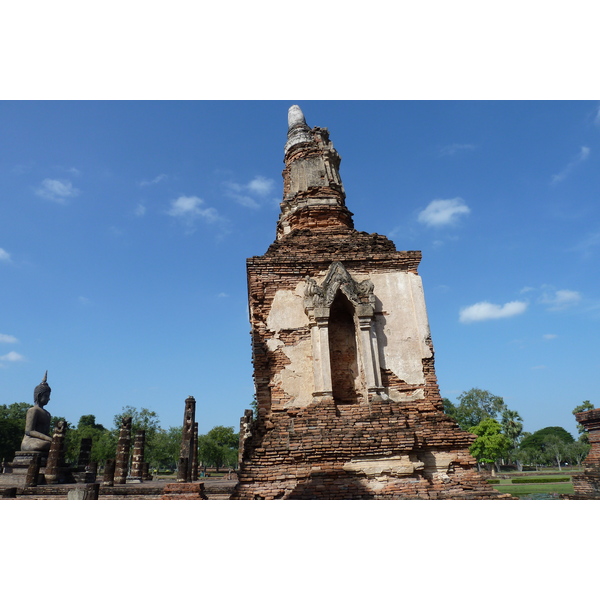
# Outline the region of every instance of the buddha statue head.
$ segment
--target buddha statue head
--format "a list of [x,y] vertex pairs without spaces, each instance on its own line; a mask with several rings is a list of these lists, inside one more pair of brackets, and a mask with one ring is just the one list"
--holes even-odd
[[45,406],[48,402],[50,398],[51,389],[47,382],[47,370],[41,383],[35,387],[34,392],[34,404],[41,407]]

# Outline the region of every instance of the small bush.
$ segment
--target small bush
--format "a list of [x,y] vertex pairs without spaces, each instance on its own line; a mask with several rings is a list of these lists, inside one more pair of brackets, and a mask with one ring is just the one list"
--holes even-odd
[[490,479],[486,481],[488,482],[486,483],[491,484],[499,484],[500,482],[500,480],[498,479]]
[[550,478],[544,477],[534,477],[536,478],[528,477],[521,477],[517,479],[513,479],[510,481],[514,484],[525,484],[530,483],[534,484],[543,483],[553,483],[570,482],[571,478],[568,476],[563,477],[554,477]]

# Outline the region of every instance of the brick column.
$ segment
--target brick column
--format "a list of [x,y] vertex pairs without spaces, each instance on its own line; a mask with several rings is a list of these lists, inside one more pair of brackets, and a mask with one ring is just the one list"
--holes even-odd
[[193,439],[193,443],[191,473],[191,481],[198,481],[198,422],[194,423]]
[[582,474],[573,475],[572,479],[575,495],[581,498],[592,499],[600,499],[600,408],[587,411],[575,414],[576,421],[583,425],[588,432],[588,436],[591,447],[590,451],[582,464],[584,470]]
[[92,438],[83,438],[81,441],[78,459],[78,463],[77,467],[79,471],[84,471],[91,460]]
[[25,483],[25,487],[36,487],[37,485],[40,467],[41,461],[41,457],[39,454],[35,454],[31,460],[27,470]]
[[[178,475],[178,482],[190,482],[192,478],[192,464],[194,445],[195,404],[196,404],[194,397],[190,396],[185,400],[184,421],[183,419],[182,437]],[[185,459],[185,469],[184,471],[183,463],[181,459]]]
[[64,440],[66,429],[66,425],[64,421],[59,421],[55,428],[49,452],[45,473],[46,482],[50,484],[55,483],[59,483],[61,478],[61,467],[63,467],[64,459]]
[[141,481],[143,480],[143,465],[144,459],[145,437],[145,430],[138,430],[135,437],[133,452],[131,472],[131,478]]
[[105,464],[103,476],[103,481],[102,485],[106,487],[113,487],[114,485],[115,471],[116,463],[115,459],[107,459]]
[[129,464],[129,458],[131,442],[131,435],[132,417],[123,417],[118,440],[114,482],[117,484],[125,484],[128,472]]

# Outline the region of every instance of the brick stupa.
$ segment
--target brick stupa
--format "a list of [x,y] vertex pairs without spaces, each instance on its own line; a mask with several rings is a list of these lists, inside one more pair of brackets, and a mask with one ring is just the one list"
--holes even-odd
[[453,420],[444,414],[434,368],[434,358],[421,279],[417,271],[422,254],[417,251],[397,251],[393,242],[381,235],[356,231],[339,174],[340,159],[325,128],[309,128],[299,107],[292,106],[288,116],[288,139],[285,148],[284,190],[275,241],[263,256],[249,258],[247,266],[257,419],[247,410],[241,424],[239,485],[232,499],[490,499],[503,497],[486,483],[468,449],[475,436],[461,430]]

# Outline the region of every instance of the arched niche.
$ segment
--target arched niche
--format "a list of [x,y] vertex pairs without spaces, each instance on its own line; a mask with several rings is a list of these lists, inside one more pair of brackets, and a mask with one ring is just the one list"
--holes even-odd
[[307,277],[304,303],[311,327],[313,358],[314,389],[313,396],[330,397],[343,404],[360,402],[383,390],[380,374],[378,344],[374,326],[374,305],[373,284],[368,279],[360,282],[355,281],[341,262],[333,262],[320,286],[313,278]]

